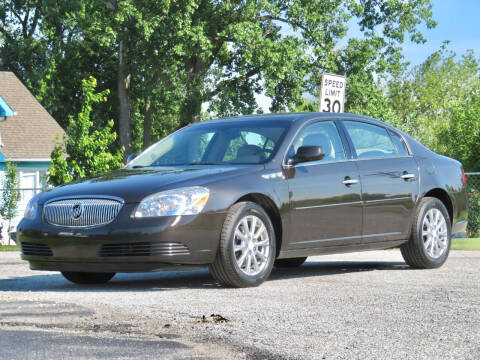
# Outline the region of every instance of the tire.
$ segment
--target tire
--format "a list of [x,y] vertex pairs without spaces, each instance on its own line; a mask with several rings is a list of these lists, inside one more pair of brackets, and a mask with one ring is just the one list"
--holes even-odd
[[[265,281],[271,273],[276,253],[276,244],[274,228],[268,215],[262,207],[252,202],[240,202],[232,206],[229,210],[223,225],[219,245],[214,263],[209,266],[211,273],[219,284],[230,287],[253,287],[259,285]],[[254,231],[250,231],[253,225]],[[264,230],[260,231],[264,225]],[[255,237],[255,233],[260,234]]]
[[305,261],[306,261],[307,257],[298,257],[296,258],[277,259],[274,263],[275,268],[276,267],[283,268],[292,268],[301,266]]
[[65,278],[71,282],[78,284],[102,284],[106,283],[114,277],[116,273],[104,273],[82,272],[62,272],[62,274]]
[[[413,221],[411,235],[409,241],[400,248],[403,257],[407,264],[413,268],[426,269],[437,268],[443,265],[448,257],[451,243],[451,221],[447,209],[439,199],[430,197],[425,197],[418,204]],[[430,224],[438,224],[436,225],[428,225]]]

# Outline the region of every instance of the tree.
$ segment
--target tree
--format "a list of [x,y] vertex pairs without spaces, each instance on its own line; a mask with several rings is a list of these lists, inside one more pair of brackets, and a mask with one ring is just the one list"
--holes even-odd
[[[201,119],[202,107],[219,116],[258,112],[255,95],[264,91],[273,99],[271,111],[282,111],[300,102],[304,93],[318,94],[321,73],[326,71],[343,73],[350,77],[366,67],[371,71],[384,72],[398,64],[401,45],[407,34],[413,42],[425,41],[417,28],[420,24],[433,25],[430,0],[399,1],[395,0],[301,0],[229,1],[195,0],[174,1],[164,0],[76,0],[65,2],[46,0],[6,0],[0,9],[0,57],[5,65],[18,73],[56,118],[79,111],[81,90],[77,80],[91,74],[98,78],[101,89],[111,89],[113,96],[104,104],[108,117],[116,118],[115,127],[119,135],[119,145],[124,147],[127,155],[132,145],[137,149],[170,130]],[[361,33],[358,39],[351,39],[345,47],[339,42],[347,36],[349,23],[356,23]],[[94,127],[101,128],[105,123],[97,116]],[[32,59],[38,59],[40,66],[30,66]],[[55,92],[66,93],[65,97],[56,98]],[[34,73],[21,73],[33,67]]]
[[[13,163],[7,161],[6,166],[6,171],[4,175],[3,182],[3,188],[0,206],[0,215],[2,219],[7,221],[7,234],[10,229],[11,220],[17,215],[17,205],[20,198],[20,192],[18,191],[19,185],[19,180],[17,168]],[[8,246],[10,243],[10,237],[9,240]]]
[[[430,27],[434,25],[431,19],[430,1],[399,2],[394,0],[383,1],[380,7],[376,1],[354,1],[324,0],[307,2],[295,1],[229,2],[191,1],[181,6],[171,6],[166,21],[166,32],[160,33],[165,46],[159,49],[159,56],[165,58],[164,63],[176,65],[174,71],[167,71],[163,80],[166,87],[174,76],[183,85],[179,94],[180,110],[179,117],[181,126],[199,120],[202,104],[209,103],[211,111],[220,115],[228,115],[258,111],[254,96],[264,90],[273,98],[271,111],[280,111],[299,101],[305,91],[316,94],[320,83],[320,74],[326,71],[343,71],[337,60],[339,52],[335,50],[339,42],[347,33],[347,22],[351,19],[356,19],[365,39],[360,43],[376,51],[370,53],[376,56],[375,64],[381,62],[382,66],[376,66],[377,71],[398,60],[399,47],[406,33],[410,33],[412,41],[420,42],[424,40],[415,27],[423,21]],[[357,57],[354,69],[366,66],[363,58]],[[343,51],[347,58],[352,51],[357,56],[358,50],[347,46]]]
[[54,186],[69,182],[73,180],[94,176],[110,171],[122,166],[122,150],[111,152],[114,146],[116,139],[116,134],[113,130],[113,120],[108,121],[105,127],[100,130],[92,130],[93,122],[91,119],[92,105],[105,101],[109,91],[103,91],[99,93],[95,93],[97,82],[92,76],[86,80],[82,80],[83,98],[82,110],[76,118],[70,117],[70,122],[67,128],[66,135],[63,140],[63,144],[58,144],[52,152],[51,159],[48,182]]
[[[111,51],[106,52],[96,46],[90,39],[86,38],[75,20],[74,15],[82,11],[84,0],[59,1],[45,0],[0,0],[0,69],[13,71],[64,129],[68,126],[68,116],[79,112],[81,108],[81,80],[91,75],[98,79],[100,89],[115,89],[115,73],[112,69]],[[99,104],[94,111],[103,114],[107,119],[117,117],[114,95],[105,103]],[[94,125],[100,129],[105,123],[99,115],[99,124]]]
[[473,52],[469,51],[460,56],[449,50],[446,42],[440,49],[427,58],[425,62],[408,71],[403,72],[391,78],[388,84],[387,97],[384,101],[395,113],[396,120],[394,124],[406,130],[431,149],[442,154],[458,159],[463,163],[467,171],[480,171],[480,63]]

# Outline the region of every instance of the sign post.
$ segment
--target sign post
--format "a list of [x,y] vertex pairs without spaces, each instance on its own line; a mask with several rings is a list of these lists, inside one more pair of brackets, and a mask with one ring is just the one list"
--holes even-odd
[[344,112],[344,105],[346,82],[346,77],[341,75],[329,74],[322,74],[322,81],[320,103],[320,112],[333,112],[340,113]]

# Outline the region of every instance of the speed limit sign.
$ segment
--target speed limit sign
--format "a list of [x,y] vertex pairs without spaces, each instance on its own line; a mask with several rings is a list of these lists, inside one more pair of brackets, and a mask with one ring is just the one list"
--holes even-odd
[[320,101],[320,112],[333,112],[340,113],[344,112],[344,104],[346,81],[346,77],[344,76],[332,74],[323,74],[322,77],[321,98]]

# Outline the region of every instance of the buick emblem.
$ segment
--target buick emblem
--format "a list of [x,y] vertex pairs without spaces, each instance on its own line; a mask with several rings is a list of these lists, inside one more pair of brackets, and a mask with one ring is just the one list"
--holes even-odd
[[79,203],[74,204],[71,209],[71,217],[75,220],[79,219],[82,215],[84,211],[84,207],[82,203],[79,202]]

